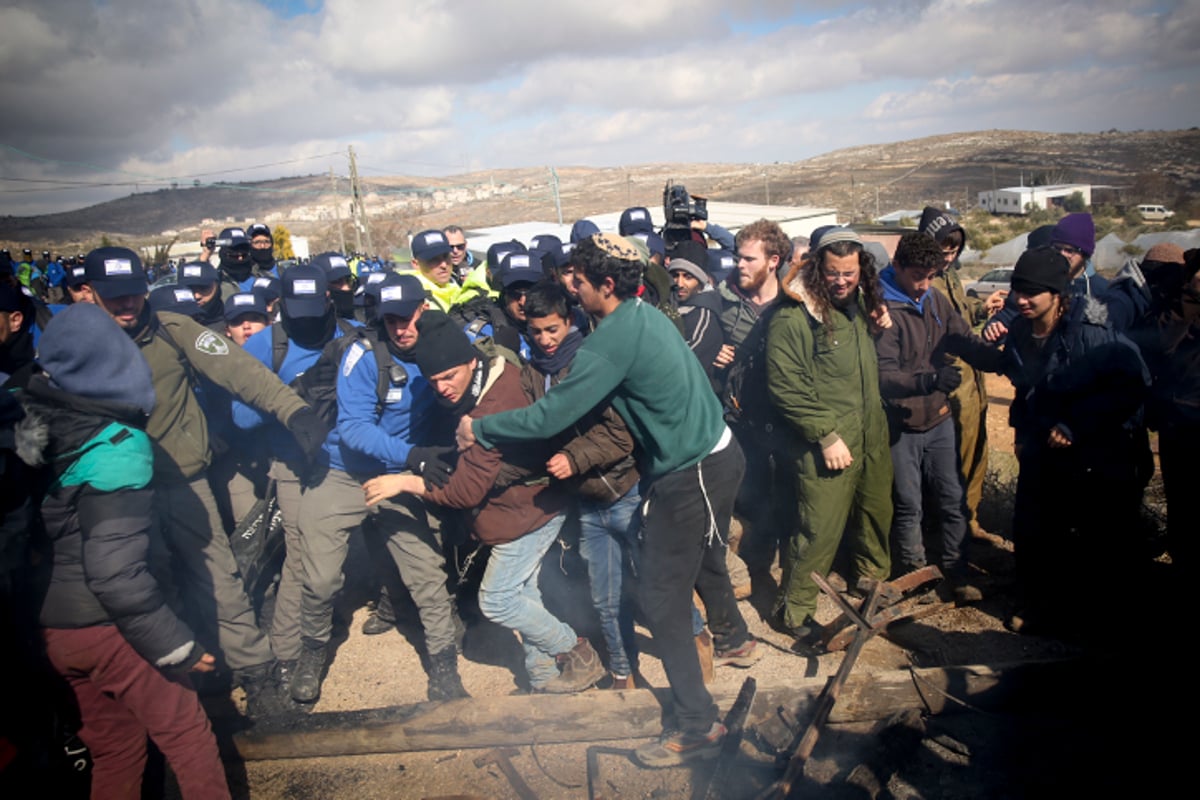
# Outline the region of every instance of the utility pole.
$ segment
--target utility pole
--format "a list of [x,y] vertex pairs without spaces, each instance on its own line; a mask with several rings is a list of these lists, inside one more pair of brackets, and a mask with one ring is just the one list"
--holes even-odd
[[632,204],[632,177],[630,173],[626,172],[627,196],[627,201],[626,206],[631,208]]
[[551,177],[554,200],[559,224],[563,224],[563,216],[559,191],[559,180],[556,172],[553,167],[549,167]]
[[340,200],[337,195],[338,193],[336,179],[331,165],[329,172],[331,183],[332,191],[334,195],[334,206],[336,225],[340,243],[340,252],[344,254],[346,249],[345,237],[340,217]]
[[764,180],[765,196],[765,204],[769,206],[771,203],[770,199],[769,176],[767,171],[765,171],[761,174]]
[[355,154],[352,146],[348,146],[352,200],[352,208],[355,219],[355,226],[356,248],[357,252],[363,252],[361,235],[365,234],[368,251],[373,252],[369,223],[363,202],[361,188],[357,172]]

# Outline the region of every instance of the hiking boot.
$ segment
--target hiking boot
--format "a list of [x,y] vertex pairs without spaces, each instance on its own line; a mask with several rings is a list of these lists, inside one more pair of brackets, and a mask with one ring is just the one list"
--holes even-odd
[[719,722],[714,722],[706,733],[690,733],[675,731],[664,731],[658,741],[638,747],[634,753],[635,757],[643,766],[651,768],[662,768],[682,764],[693,760],[714,758],[719,755],[726,732],[725,727]]
[[250,668],[238,669],[235,674],[235,679],[245,692],[246,702],[246,716],[256,720],[284,715],[292,711],[291,705],[280,692],[276,678],[276,662],[269,662]]
[[364,622],[361,629],[364,635],[370,636],[382,634],[394,629],[396,623],[384,619],[377,611],[373,611]]
[[458,654],[456,648],[450,647],[429,657],[429,661],[427,697],[431,701],[442,701],[470,697],[463,685],[457,668]]
[[606,672],[597,653],[587,639],[579,638],[575,646],[570,650],[557,656],[561,673],[541,687],[542,692],[554,694],[580,692],[592,686],[605,676]]
[[380,588],[379,596],[368,618],[362,625],[362,631],[364,635],[377,635],[385,633],[393,629],[396,624],[396,618],[386,586]]
[[706,629],[694,637],[704,684],[711,684],[714,678],[714,645],[710,632]]
[[286,696],[290,695],[290,686],[298,662],[295,658],[288,660],[278,660],[275,664],[274,674],[277,686],[282,696]]
[[812,656],[821,655],[825,650],[825,641],[827,630],[810,616],[799,626],[789,628],[788,633],[794,637],[794,641],[791,647],[792,651],[801,655]]
[[967,581],[964,581],[953,585],[953,594],[955,602],[960,605],[968,604],[982,601],[984,598],[982,591],[976,586]]
[[764,649],[758,647],[757,641],[749,637],[743,644],[736,648],[723,650],[719,649],[715,651],[713,662],[714,667],[731,666],[742,668],[748,668],[762,658],[765,653]]
[[290,685],[290,694],[293,700],[302,703],[313,703],[319,699],[323,672],[326,656],[326,647],[322,645],[314,646],[306,642],[292,674]]

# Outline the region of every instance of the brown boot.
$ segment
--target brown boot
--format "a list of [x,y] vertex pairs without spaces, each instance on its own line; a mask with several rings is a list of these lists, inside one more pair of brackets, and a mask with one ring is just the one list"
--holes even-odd
[[592,686],[604,676],[606,672],[597,653],[586,639],[580,638],[571,650],[557,656],[560,667],[560,674],[543,686],[541,690],[547,693],[570,693],[581,692]]
[[695,642],[704,684],[711,684],[714,679],[714,645],[710,634],[706,628],[695,637]]

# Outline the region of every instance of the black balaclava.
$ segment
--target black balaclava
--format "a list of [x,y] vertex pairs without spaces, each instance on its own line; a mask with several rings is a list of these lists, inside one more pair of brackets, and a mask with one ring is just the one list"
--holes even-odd
[[320,317],[306,317],[292,318],[285,314],[281,315],[281,322],[288,339],[309,350],[317,350],[322,348],[326,343],[332,339],[336,326],[336,318],[332,306],[327,304],[325,314]]
[[351,320],[355,319],[354,309],[354,292],[337,290],[331,288],[329,292],[335,311],[337,317]]
[[[253,259],[246,249],[240,248],[236,249],[224,247],[220,249],[221,269],[229,275],[235,282],[240,283],[250,277],[253,264]],[[239,259],[239,255],[244,257]]]
[[265,270],[270,268],[275,262],[275,258],[273,252],[273,248],[251,248],[251,258],[254,264]]

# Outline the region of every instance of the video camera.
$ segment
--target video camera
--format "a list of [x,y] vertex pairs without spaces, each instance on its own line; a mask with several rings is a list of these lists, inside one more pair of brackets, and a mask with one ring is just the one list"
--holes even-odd
[[663,204],[665,223],[662,233],[663,238],[668,247],[675,242],[691,238],[691,221],[708,219],[707,198],[690,195],[683,184],[676,184],[669,179],[664,186],[663,197]]

